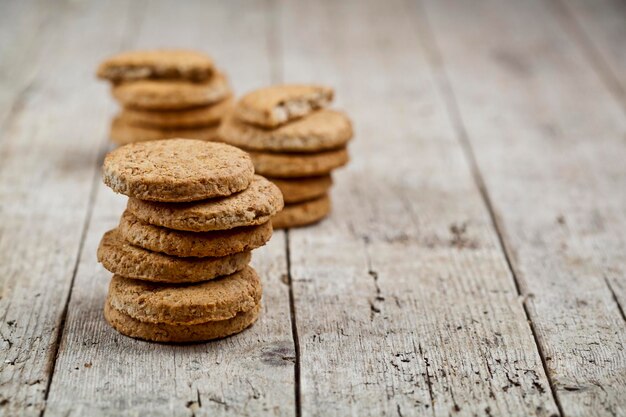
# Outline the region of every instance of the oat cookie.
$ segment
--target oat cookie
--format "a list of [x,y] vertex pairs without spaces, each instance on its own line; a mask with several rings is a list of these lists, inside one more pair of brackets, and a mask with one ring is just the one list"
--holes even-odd
[[247,188],[254,176],[254,168],[248,155],[237,148],[224,144],[185,139],[171,139],[173,140],[135,143],[123,146],[109,153],[105,158],[103,168],[104,183],[111,187],[115,192],[146,200],[168,202],[184,202],[229,195]]
[[333,98],[334,92],[332,88],[314,85],[285,85],[272,86],[256,90],[245,95],[237,104],[234,111],[236,117],[245,122],[267,127],[275,127],[308,114],[315,110],[328,106]]
[[330,175],[324,175],[326,176],[303,178],[284,179],[274,178],[269,179],[282,191],[284,202],[287,204],[296,203],[310,200],[322,196],[328,192],[332,184],[332,179]]
[[104,310],[104,317],[110,325],[122,334],[131,337],[156,342],[174,343],[197,342],[223,338],[241,332],[254,323],[258,318],[261,308],[260,303],[250,311],[238,313],[234,318],[218,321],[212,321],[191,325],[174,325],[163,323],[146,323],[135,319],[113,308],[107,300]]
[[231,96],[221,101],[212,105],[180,110],[142,110],[131,108],[124,108],[117,118],[122,122],[129,125],[142,126],[163,129],[173,129],[192,128],[218,125],[221,120],[232,108],[234,100]]
[[257,225],[265,223],[284,206],[281,192],[277,187],[265,178],[255,175],[249,187],[243,191],[227,197],[189,203],[169,204],[145,201],[134,198],[128,200],[127,210],[144,222],[155,225],[177,230],[200,232],[231,229],[236,227]]
[[309,154],[297,153],[299,154],[277,153],[250,151],[249,154],[252,159],[257,173],[268,177],[285,178],[302,177],[319,176],[328,174],[333,170],[346,164],[349,159],[346,148]]
[[237,119],[231,114],[225,118],[219,130],[220,141],[251,150],[282,152],[316,152],[344,147],[353,135],[351,122],[345,114],[337,111],[324,109],[274,129],[267,129],[245,123]]
[[119,117],[115,117],[111,125],[110,138],[116,145],[123,145],[131,143],[144,142],[158,140],[180,138],[194,139],[206,141],[216,141],[218,138],[218,125],[208,126],[184,128],[157,128],[145,126],[134,125],[126,122]]
[[210,280],[222,276],[231,274],[242,269],[247,266],[251,258],[250,252],[242,252],[220,257],[176,257],[148,250],[131,244],[124,240],[116,228],[104,234],[97,252],[98,259],[108,271],[130,278],[155,282],[178,283],[196,282]]
[[276,229],[305,226],[319,221],[325,217],[330,212],[331,206],[329,197],[326,195],[320,198],[300,203],[286,205],[283,211],[272,218],[273,227]]
[[272,232],[271,221],[257,226],[240,227],[224,231],[194,232],[178,231],[148,224],[138,219],[130,211],[125,211],[118,227],[119,234],[127,241],[134,245],[153,251],[180,257],[219,257],[241,252],[249,251],[264,245],[271,238]]
[[219,72],[209,80],[201,83],[194,83],[186,81],[170,80],[144,80],[120,83],[112,87],[112,94],[123,106],[128,107],[149,110],[164,110],[183,109],[214,104],[230,96],[232,92],[226,77]]
[[233,274],[219,279],[193,284],[175,286],[130,279],[115,274],[110,282],[108,299],[111,307],[139,321],[150,323],[163,323],[177,325],[190,325],[204,323],[211,321],[226,320],[235,317],[238,313],[252,310],[259,304],[262,293],[262,286],[257,274],[250,266]]
[[214,64],[212,59],[204,53],[193,51],[177,49],[147,50],[129,51],[112,56],[100,64],[97,73],[99,78],[106,79],[115,83],[122,81],[128,81],[144,79],[183,79],[193,81],[203,81],[209,79],[214,71]]

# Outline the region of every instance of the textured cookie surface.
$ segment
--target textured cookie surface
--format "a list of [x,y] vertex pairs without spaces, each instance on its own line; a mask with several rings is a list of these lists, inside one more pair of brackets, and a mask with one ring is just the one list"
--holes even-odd
[[212,321],[225,320],[235,317],[238,313],[252,310],[258,305],[262,294],[262,287],[258,276],[252,267],[247,267],[241,271],[219,279],[193,284],[173,286],[130,279],[114,274],[109,287],[109,302],[113,308],[135,319],[143,322],[192,325]]
[[271,221],[257,226],[241,227],[224,231],[194,232],[179,231],[149,224],[137,219],[130,211],[125,211],[118,227],[119,233],[126,241],[149,250],[179,257],[219,257],[255,249],[263,245],[271,238],[272,232]]
[[329,174],[331,171],[344,165],[350,160],[346,148],[309,154],[275,153],[251,151],[249,153],[252,159],[257,173],[268,177],[285,178],[300,177],[319,176]]
[[150,251],[140,247],[132,245],[123,238],[116,228],[104,234],[99,246],[97,254],[99,260],[107,270],[126,277],[154,282],[181,283],[196,282],[210,280],[242,270],[250,261],[251,257],[250,252],[242,252],[220,257],[176,257],[156,252]]
[[266,129],[245,123],[237,119],[231,114],[225,118],[219,130],[220,140],[227,143],[240,147],[253,150],[283,152],[315,152],[344,147],[353,135],[352,126],[348,117],[343,113],[331,110],[324,109],[274,129]]
[[256,225],[266,223],[276,213],[282,209],[283,205],[282,195],[278,187],[266,179],[255,175],[249,187],[243,191],[225,198],[207,200],[191,203],[169,204],[145,201],[134,198],[129,199],[127,209],[138,218],[147,223],[172,229],[196,232],[231,229],[236,227]]
[[104,182],[116,192],[129,196],[151,201],[174,202],[196,201],[203,199],[229,195],[247,188],[254,176],[254,167],[248,155],[237,148],[224,144],[185,139],[173,139],[171,140],[134,143],[123,146],[109,153],[104,160],[103,170]]
[[160,128],[136,125],[131,124],[125,121],[120,117],[115,117],[111,125],[110,138],[115,144],[120,145],[157,140],[180,138],[194,139],[206,141],[215,141],[218,137],[218,125],[209,126],[182,128]]
[[126,107],[153,110],[182,109],[212,104],[221,101],[232,94],[227,80],[224,75],[218,73],[208,81],[200,83],[194,83],[186,81],[170,80],[143,80],[132,82],[125,82],[113,86],[112,93],[115,98]]
[[306,201],[319,197],[327,193],[332,184],[332,179],[330,175],[325,175],[325,176],[305,178],[284,179],[274,178],[268,178],[282,191],[284,202],[288,204]]
[[237,104],[234,111],[236,117],[245,122],[267,127],[275,127],[308,114],[315,110],[328,106],[333,98],[334,92],[332,88],[314,85],[297,85],[277,85],[256,90],[245,95]]
[[285,206],[284,210],[276,215],[272,220],[273,225],[275,229],[281,229],[308,225],[319,221],[329,214],[331,208],[330,199],[327,195],[320,198],[301,203],[291,204]]
[[226,337],[243,331],[257,320],[261,309],[260,305],[246,312],[239,313],[234,317],[228,320],[214,321],[192,325],[174,325],[163,323],[146,323],[135,319],[113,308],[107,300],[104,310],[104,317],[110,325],[122,334],[131,337],[155,342],[176,343],[195,342],[206,341]]
[[175,128],[185,128],[205,126],[212,126],[218,124],[225,115],[231,110],[234,101],[232,96],[212,105],[180,110],[143,110],[131,108],[124,108],[118,116],[119,120],[126,124],[138,126],[143,126],[162,129]]
[[193,81],[201,81],[210,78],[213,73],[214,67],[213,60],[206,54],[195,51],[176,49],[163,49],[161,50],[141,50],[124,52],[110,57],[100,64],[97,73],[98,77],[114,82],[144,79],[185,79]]

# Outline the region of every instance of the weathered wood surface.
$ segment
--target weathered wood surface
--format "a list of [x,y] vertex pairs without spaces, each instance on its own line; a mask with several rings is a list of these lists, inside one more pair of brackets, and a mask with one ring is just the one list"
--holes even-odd
[[[316,228],[290,231],[290,258],[300,350],[301,399],[302,415],[446,415],[450,414],[551,415],[557,411],[522,305],[485,205],[446,112],[445,101],[439,93],[411,10],[401,1],[356,1],[286,4],[281,21],[284,57],[284,76],[287,81],[317,80],[337,87],[341,106],[347,108],[356,121],[357,137],[352,148],[354,160],[347,170],[336,175],[333,217]],[[324,30],[299,32],[298,36],[286,36],[307,24]]]
[[[0,415],[168,415],[502,415],[626,415],[625,303],[626,299],[626,197],[624,88],[624,7],[618,0],[521,2],[425,0],[291,2],[286,0],[213,2],[54,2],[30,0],[21,2],[0,1],[0,341]],[[276,234],[269,245],[255,253],[253,264],[265,278],[264,313],[251,330],[216,343],[181,346],[150,344],[123,338],[104,323],[101,310],[110,276],[96,263],[95,252],[101,234],[116,224],[126,202],[99,182],[99,167],[106,145],[107,123],[115,108],[105,85],[92,77],[99,59],[126,47],[183,46],[208,51],[229,75],[238,94],[272,82],[313,81],[336,86],[339,106],[351,114],[357,128],[350,167],[337,173],[332,217],[316,227]]]
[[[474,4],[444,0],[427,2],[426,13],[430,20],[461,120],[486,186],[514,270],[525,300],[561,411],[566,415],[626,415],[626,323],[615,296],[626,283],[626,217],[626,142],[626,119],[621,107],[567,32],[556,25],[544,3],[486,1]],[[491,88],[486,87],[484,80],[490,80]],[[458,13],[448,13],[454,5]]]

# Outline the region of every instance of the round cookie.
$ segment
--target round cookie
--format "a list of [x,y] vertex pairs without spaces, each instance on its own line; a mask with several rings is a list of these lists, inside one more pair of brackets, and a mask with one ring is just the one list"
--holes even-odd
[[206,141],[216,141],[218,137],[218,125],[200,127],[184,128],[157,128],[131,124],[125,121],[120,117],[115,117],[111,125],[110,137],[113,142],[118,145],[123,145],[132,143],[178,138],[184,138],[201,140]]
[[249,154],[254,164],[256,173],[269,177],[284,178],[302,177],[319,176],[328,174],[333,170],[346,164],[349,160],[348,152],[346,148],[310,154],[296,154],[274,153],[250,151]]
[[123,106],[147,110],[163,110],[182,109],[208,105],[221,101],[232,94],[230,87],[226,78],[223,74],[217,73],[209,81],[197,83],[175,80],[142,80],[114,85],[112,89],[112,94]]
[[329,214],[331,206],[329,196],[327,195],[320,198],[300,203],[286,205],[283,211],[272,218],[273,228],[278,229],[305,226],[319,221]]
[[162,253],[154,252],[135,246],[124,240],[116,228],[104,234],[97,252],[98,261],[102,263],[104,267],[112,273],[135,279],[157,282],[174,283],[184,283],[204,281],[231,274],[241,270],[247,266],[251,258],[250,252],[242,252],[220,257],[188,258],[174,257]]
[[104,310],[104,317],[110,325],[122,334],[131,337],[156,342],[174,343],[197,342],[223,338],[243,331],[255,322],[259,315],[261,308],[260,304],[249,311],[240,313],[228,320],[214,321],[192,325],[174,325],[163,323],[144,323],[114,309],[107,301]]
[[241,252],[249,251],[264,245],[272,237],[272,226],[270,221],[257,226],[240,227],[224,231],[194,232],[178,231],[148,224],[140,220],[127,210],[122,216],[118,229],[122,238],[134,245],[156,252],[161,252],[169,255],[181,257],[219,257]]
[[246,149],[273,152],[316,152],[344,147],[353,135],[352,125],[348,117],[342,112],[324,109],[292,122],[273,129],[266,129],[245,123],[230,115],[225,118],[219,129],[219,136],[221,141]]
[[215,321],[231,319],[241,312],[249,311],[259,304],[262,293],[262,285],[256,272],[249,266],[244,269],[231,275],[218,279],[195,284],[175,286],[141,281],[114,275],[110,283],[108,299],[111,307],[139,321],[150,323],[163,323],[177,325],[190,325]]
[[303,178],[286,179],[272,178],[269,179],[279,188],[283,195],[284,202],[287,204],[296,203],[310,200],[321,196],[327,193],[332,184],[332,179],[330,175],[324,175],[326,176]]
[[201,52],[178,49],[162,49],[160,50],[141,50],[124,52],[110,57],[100,64],[97,73],[99,78],[106,79],[113,82],[128,81],[143,79],[184,79],[194,81],[201,81],[209,79],[214,71],[214,64],[212,59],[207,55]]
[[266,127],[275,127],[304,116],[318,109],[328,106],[333,99],[334,93],[333,88],[315,85],[276,85],[256,90],[245,95],[237,104],[234,111],[235,117],[245,122]]
[[130,198],[126,209],[141,220],[147,223],[172,229],[195,232],[202,232],[231,229],[242,226],[251,226],[265,223],[284,206],[281,192],[275,185],[263,177],[255,175],[249,187],[243,191],[225,198],[178,204],[169,204],[146,201],[135,198]]
[[248,154],[234,147],[223,144],[187,139],[171,139],[173,140],[135,143],[123,146],[109,153],[105,158],[103,166],[104,183],[118,193],[146,200],[166,202],[185,202],[229,195],[247,188],[254,176],[254,168]]
[[117,118],[123,123],[130,125],[151,127],[161,129],[173,129],[192,128],[206,126],[213,126],[219,123],[224,116],[232,109],[234,99],[231,96],[215,104],[188,109],[180,110],[154,110],[150,111],[131,108],[124,108]]

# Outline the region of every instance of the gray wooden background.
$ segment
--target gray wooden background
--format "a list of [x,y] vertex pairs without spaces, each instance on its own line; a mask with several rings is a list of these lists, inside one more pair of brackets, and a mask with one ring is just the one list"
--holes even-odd
[[[260,415],[303,416],[626,416],[626,3],[622,0],[501,0],[188,1],[0,1],[0,416],[171,416]],[[103,322],[102,305],[110,275],[96,262],[95,251],[102,233],[116,224],[126,201],[101,184],[99,168],[108,145],[108,123],[116,108],[105,84],[94,79],[95,68],[101,59],[123,49],[178,45],[205,50],[228,73],[238,94],[270,83],[315,81],[336,87],[339,107],[348,110],[356,125],[351,164],[335,176],[333,216],[316,227],[276,233],[269,245],[255,253],[253,263],[263,276],[265,288],[263,318],[249,331],[219,342],[186,346],[150,344],[122,337]]]

